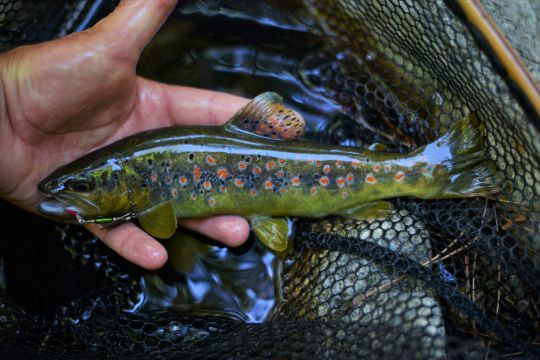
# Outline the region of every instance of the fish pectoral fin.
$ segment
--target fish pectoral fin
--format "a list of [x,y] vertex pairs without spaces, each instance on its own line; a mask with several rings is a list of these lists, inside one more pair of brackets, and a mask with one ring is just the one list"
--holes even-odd
[[282,99],[278,94],[271,92],[266,92],[259,95],[241,109],[226,123],[225,127],[228,131],[279,140],[294,140],[299,138],[305,134],[305,122],[302,116],[294,110],[287,108],[283,105]]
[[166,201],[168,202],[163,202],[145,211],[138,215],[138,219],[141,226],[148,234],[160,239],[166,239],[170,237],[175,233],[177,225],[177,220],[172,201]]
[[289,226],[288,221],[284,218],[274,218],[266,216],[256,216],[249,219],[254,232],[261,242],[262,242],[269,248],[274,251],[279,252],[286,251],[288,244],[288,240]]
[[336,215],[356,220],[371,220],[388,217],[392,213],[394,209],[393,204],[389,202],[385,201],[373,201],[375,202],[364,203],[352,208],[344,209],[333,214]]

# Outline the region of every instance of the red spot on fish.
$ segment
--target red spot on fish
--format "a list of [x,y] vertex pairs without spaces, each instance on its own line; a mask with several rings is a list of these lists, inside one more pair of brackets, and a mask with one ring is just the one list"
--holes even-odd
[[352,161],[352,163],[351,163],[353,168],[356,169],[359,167],[359,162],[357,161]]
[[216,201],[214,197],[210,197],[208,201],[209,206],[214,207],[216,203]]
[[342,161],[341,160],[337,160],[336,162],[336,166],[339,168],[343,167],[342,166]]
[[341,188],[345,186],[345,182],[346,183],[344,178],[342,177],[338,177],[336,180],[336,182],[339,188]]
[[316,165],[318,166],[322,165],[322,161],[320,160],[316,160]]
[[279,191],[280,193],[285,194],[287,192],[287,188],[284,186],[280,188]]
[[252,171],[254,175],[261,175],[259,174],[263,171],[262,170],[259,166],[256,165],[253,167],[253,171]]
[[286,162],[285,159],[279,159],[278,161],[281,166],[283,166],[285,163]]
[[234,182],[237,187],[243,187],[244,185],[244,180],[240,179],[241,178],[236,178]]
[[228,175],[228,170],[225,168],[223,167],[218,169],[217,174],[218,177],[223,180],[227,179]]
[[275,161],[268,161],[266,165],[266,169],[269,170],[273,169],[275,167],[276,163]]
[[238,164],[238,168],[241,172],[242,171],[246,170],[247,166],[247,163],[243,161],[240,161]]
[[186,186],[188,182],[188,180],[186,176],[182,176],[179,178],[179,182],[182,186]]
[[323,172],[327,174],[330,173],[331,169],[331,166],[329,165],[324,165],[323,170]]
[[310,164],[314,164],[314,160],[313,159],[309,159],[308,162]]
[[256,189],[250,189],[249,193],[251,194],[249,195],[256,196],[257,196],[258,193]]
[[300,176],[296,176],[291,179],[291,182],[294,187],[295,186],[299,186],[301,185],[301,181],[299,177]]
[[373,168],[374,171],[377,172],[381,169],[380,165],[374,165]]
[[350,174],[347,174],[347,183],[350,185],[354,183],[354,175],[352,173],[348,173]]
[[397,182],[401,182],[405,177],[405,173],[401,171],[400,171],[394,176],[396,177],[394,177]]
[[369,173],[370,174],[367,174],[366,178],[366,182],[370,184],[373,184],[377,182],[377,180],[375,176],[373,174]]
[[170,176],[166,176],[165,178],[165,182],[168,186],[169,185],[172,183],[172,178]]
[[157,174],[153,173],[152,173],[150,177],[150,179],[152,182],[156,182],[158,178]]
[[312,186],[310,189],[310,194],[312,195],[316,194],[318,190],[316,186]]
[[193,169],[193,178],[195,182],[198,182],[200,180],[201,174],[201,170],[199,166],[197,165],[195,165]]
[[385,166],[384,168],[386,173],[390,172],[392,170],[392,166],[390,165],[385,165]]
[[330,179],[326,176],[322,176],[319,180],[319,184],[323,186],[328,186],[330,182]]
[[203,184],[203,188],[208,191],[210,191],[212,188],[212,184],[209,180],[205,180]]
[[213,156],[209,155],[206,156],[206,161],[208,165],[216,165],[216,160]]
[[284,174],[284,171],[280,170],[275,173],[277,174],[275,174],[278,179],[279,179],[283,178]]
[[177,198],[178,194],[176,189],[172,189],[171,191],[171,195],[175,198]]
[[266,180],[264,186],[265,184],[265,189],[268,190],[269,190],[273,189],[274,185],[272,180],[268,179],[270,180]]
[[227,192],[227,186],[222,184],[222,185],[219,186],[219,191],[223,193]]

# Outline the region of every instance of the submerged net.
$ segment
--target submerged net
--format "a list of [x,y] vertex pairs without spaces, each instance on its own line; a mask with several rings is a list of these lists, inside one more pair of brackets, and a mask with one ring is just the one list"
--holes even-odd
[[[12,357],[74,358],[84,356],[166,357],[365,358],[439,358],[540,357],[540,260],[540,182],[538,121],[506,83],[497,64],[482,50],[457,10],[440,1],[340,1],[306,0],[297,4],[304,20],[316,39],[317,49],[303,56],[295,74],[314,94],[334,103],[346,117],[333,125],[333,136],[325,141],[363,145],[380,142],[393,151],[409,151],[443,134],[455,122],[474,111],[486,129],[487,156],[495,162],[504,182],[504,192],[491,198],[426,201],[404,198],[393,200],[396,210],[389,218],[372,221],[355,221],[337,217],[298,221],[293,251],[282,262],[278,300],[270,315],[262,323],[250,323],[222,315],[199,312],[180,313],[161,308],[138,309],[144,289],[143,272],[119,258],[79,228],[63,227],[59,237],[47,220],[33,220],[37,226],[28,229],[28,216],[2,203],[2,227],[16,229],[18,235],[4,235],[1,244],[4,288],[0,288],[0,351]],[[224,4],[233,7],[236,15],[253,11],[229,0],[216,3],[216,11]],[[280,2],[268,1],[265,6],[273,7]],[[18,43],[2,40],[5,47]],[[13,286],[16,281],[31,285]],[[289,25],[296,31],[302,26]]]

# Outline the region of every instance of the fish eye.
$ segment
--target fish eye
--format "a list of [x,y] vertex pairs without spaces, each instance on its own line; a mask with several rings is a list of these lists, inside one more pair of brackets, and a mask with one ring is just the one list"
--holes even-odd
[[83,179],[77,179],[79,180],[74,180],[70,185],[69,183],[71,189],[76,191],[79,192],[87,192],[91,190],[91,187],[88,181]]

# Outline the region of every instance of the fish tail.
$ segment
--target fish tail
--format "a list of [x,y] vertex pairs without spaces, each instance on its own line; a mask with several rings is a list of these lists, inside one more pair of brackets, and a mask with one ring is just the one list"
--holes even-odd
[[499,192],[501,188],[501,181],[494,162],[486,158],[486,147],[483,137],[484,128],[479,122],[475,114],[471,113],[470,115],[458,121],[447,134],[426,147],[425,151],[437,151],[437,148],[446,150],[446,157],[440,162],[446,169],[448,175],[442,185],[439,197],[451,198],[456,197],[472,197],[479,196],[484,197]]

